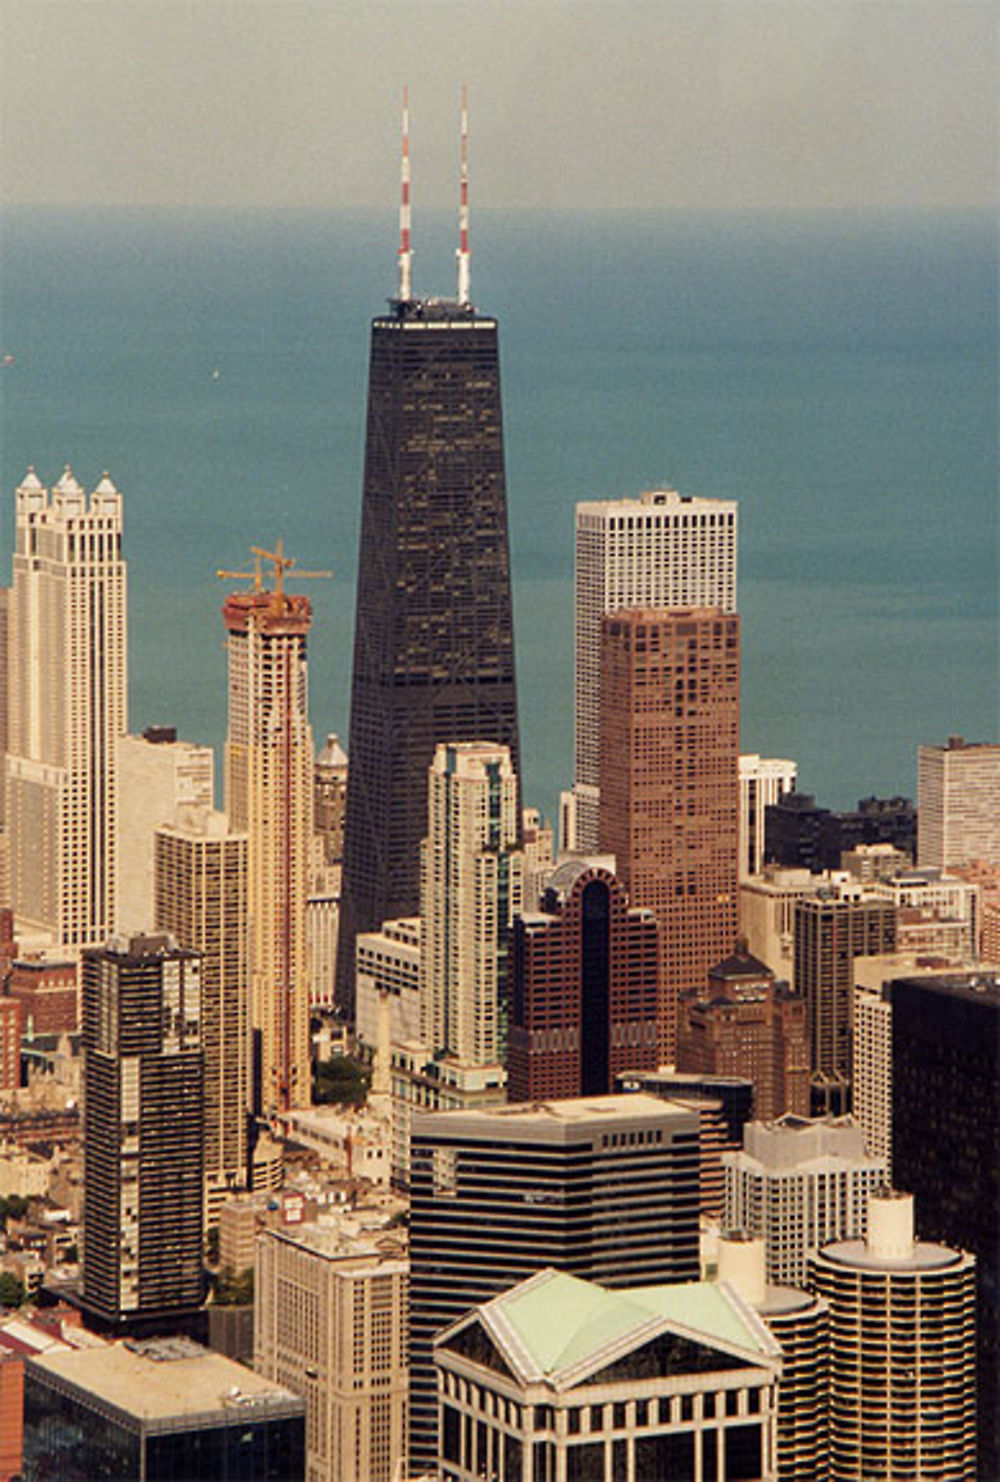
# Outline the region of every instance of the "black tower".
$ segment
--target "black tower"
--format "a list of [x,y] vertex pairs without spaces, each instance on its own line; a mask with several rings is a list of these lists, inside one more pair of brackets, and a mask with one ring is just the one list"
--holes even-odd
[[460,237],[456,299],[414,299],[410,289],[408,109],[404,94],[399,293],[388,314],[373,320],[355,634],[337,984],[338,1004],[353,1019],[355,936],[391,917],[413,914],[419,909],[419,845],[427,826],[427,773],[437,743],[481,740],[508,746],[518,769],[518,733],[505,486],[497,322],[478,313],[469,300],[467,116],[463,93]]

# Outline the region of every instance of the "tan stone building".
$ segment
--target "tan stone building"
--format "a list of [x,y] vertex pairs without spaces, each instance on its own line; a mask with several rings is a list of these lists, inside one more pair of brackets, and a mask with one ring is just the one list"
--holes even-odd
[[219,1206],[228,1192],[247,1184],[247,1116],[250,1046],[248,1016],[249,980],[248,850],[247,833],[232,831],[225,816],[203,803],[180,807],[175,822],[155,829],[154,917],[157,930],[171,932],[182,946],[202,953],[202,1039],[205,1061],[204,1097],[205,1119],[205,1215],[207,1228],[218,1224]]
[[102,945],[115,921],[116,741],[127,729],[127,645],[126,572],[122,552],[122,497],[106,474],[88,497],[68,467],[50,493],[30,468],[16,493],[16,538],[9,615],[9,736],[6,763],[6,823],[10,838],[10,878],[12,903],[25,947],[30,937],[75,948]]
[[258,1237],[256,1255],[254,1369],[305,1398],[307,1406],[307,1462],[304,1482],[393,1482],[406,1449],[407,1363],[409,1264],[396,1232],[353,1234],[347,1222],[329,1220],[264,1232]]

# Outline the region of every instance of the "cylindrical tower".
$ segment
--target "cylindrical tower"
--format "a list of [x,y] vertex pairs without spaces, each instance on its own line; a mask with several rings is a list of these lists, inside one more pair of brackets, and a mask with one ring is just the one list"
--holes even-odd
[[779,1479],[795,1482],[807,1477],[813,1482],[828,1482],[828,1457],[829,1310],[826,1302],[813,1294],[791,1287],[766,1284],[765,1241],[742,1232],[730,1232],[719,1239],[717,1279],[734,1287],[754,1307],[782,1348],[782,1367],[778,1390],[777,1436],[777,1471]]
[[830,1306],[831,1381],[830,1402],[830,1478],[834,1482],[865,1477],[904,1477],[970,1482],[975,1478],[975,1258],[961,1251],[913,1239],[913,1196],[883,1189],[870,1196],[867,1239],[832,1243],[810,1257],[810,1285]]

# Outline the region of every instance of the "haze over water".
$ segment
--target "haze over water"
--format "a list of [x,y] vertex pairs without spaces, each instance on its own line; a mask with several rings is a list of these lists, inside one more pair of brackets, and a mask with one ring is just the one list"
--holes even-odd
[[[572,587],[574,502],[624,496],[666,482],[686,494],[736,498],[740,503],[739,606],[743,621],[743,749],[797,759],[801,788],[838,807],[871,793],[915,793],[916,744],[958,731],[975,740],[997,738],[997,359],[996,232],[990,220],[968,217],[475,217],[472,295],[482,311],[499,316],[526,798],[549,812],[572,777]],[[185,738],[222,745],[226,720],[226,668],[216,567],[247,569],[251,544],[271,546],[279,535],[304,567],[333,567],[334,581],[304,584],[317,614],[310,643],[312,726],[346,738],[370,321],[394,289],[394,230],[390,215],[20,212],[3,228],[2,351],[16,358],[2,373],[2,570],[8,574],[15,488],[30,462],[50,485],[68,460],[88,490],[106,467],[124,494],[130,585],[131,729],[171,722]],[[421,221],[413,270],[417,293],[453,292],[452,219]]]

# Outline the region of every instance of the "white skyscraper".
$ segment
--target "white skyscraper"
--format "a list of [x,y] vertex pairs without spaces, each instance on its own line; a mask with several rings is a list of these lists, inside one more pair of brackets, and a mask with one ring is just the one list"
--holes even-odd
[[1000,806],[1000,743],[968,743],[960,736],[951,736],[945,745],[921,745],[918,752],[918,806],[919,812],[918,865],[947,869],[979,860],[1000,865],[1000,828],[996,825]]
[[739,877],[743,879],[759,873],[764,863],[766,807],[777,802],[782,795],[795,791],[798,764],[792,760],[763,758],[758,754],[742,754],[739,759]]
[[445,1050],[468,1064],[489,1065],[501,1063],[504,1053],[504,989],[506,970],[506,929],[522,904],[524,860],[516,848],[518,829],[517,780],[507,747],[477,742],[438,745],[430,770],[428,794],[428,835],[421,847],[421,909],[422,927],[420,979],[422,1040],[435,1051]]
[[576,510],[575,641],[575,848],[590,853],[598,848],[601,623],[604,615],[625,608],[720,607],[725,614],[737,611],[737,502],[696,498],[661,489],[644,493],[637,499],[578,503]]
[[886,1159],[872,1156],[866,1149],[863,1133],[850,1116],[809,1119],[787,1114],[771,1122],[753,1122],[745,1125],[743,1151],[722,1154],[725,1184],[724,1228],[742,1230],[765,1241],[767,1280],[774,1285],[804,1286],[807,1254],[828,1241],[865,1235],[868,1194],[886,1180]]
[[11,848],[11,896],[21,931],[75,948],[103,945],[113,927],[115,910],[116,743],[127,730],[126,570],[122,555],[122,497],[106,473],[88,498],[68,467],[50,494],[31,468],[16,493],[16,535],[10,608],[9,737],[6,770],[6,812]]

